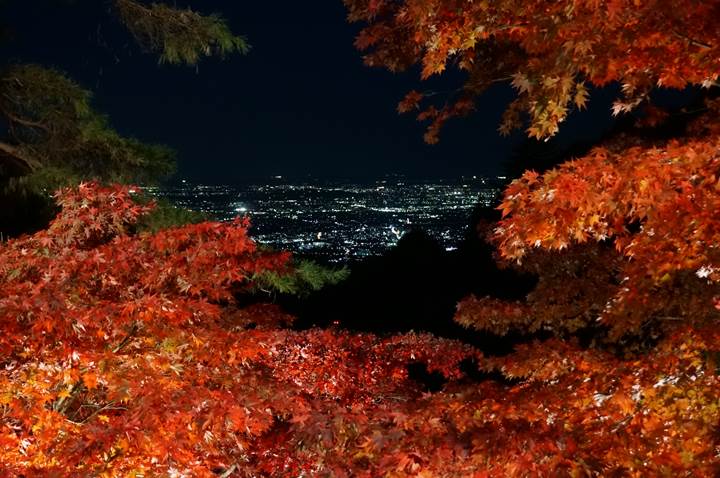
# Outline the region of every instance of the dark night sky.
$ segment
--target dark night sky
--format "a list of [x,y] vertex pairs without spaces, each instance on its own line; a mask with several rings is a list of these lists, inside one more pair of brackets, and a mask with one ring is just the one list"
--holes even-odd
[[[509,139],[500,137],[496,130],[503,107],[513,95],[509,87],[500,85],[484,95],[473,118],[451,122],[442,133],[440,146],[426,146],[422,141],[423,127],[409,115],[398,116],[394,108],[407,90],[417,86],[417,71],[399,75],[365,67],[352,42],[358,26],[348,25],[341,0],[268,2],[246,2],[215,0],[189,2],[202,12],[222,12],[235,32],[246,35],[254,48],[248,56],[232,56],[223,61],[212,59],[203,61],[198,69],[158,64],[155,56],[141,52],[113,18],[107,15],[108,2],[93,0],[9,0],[4,19],[16,32],[0,52],[12,61],[36,62],[63,70],[95,94],[95,104],[121,132],[146,141],[164,143],[178,150],[180,176],[199,181],[226,183],[271,175],[373,178],[392,172],[427,178],[502,173],[502,164],[522,138],[522,132]],[[575,117],[567,137],[579,137],[588,126],[601,120],[607,124],[607,103]]]

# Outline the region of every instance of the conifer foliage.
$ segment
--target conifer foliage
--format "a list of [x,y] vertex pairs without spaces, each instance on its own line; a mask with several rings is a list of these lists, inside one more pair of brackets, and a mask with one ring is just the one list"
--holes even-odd
[[[34,64],[10,64],[0,66],[0,192],[31,191],[47,194],[56,188],[86,180],[148,183],[172,172],[174,165],[174,154],[169,148],[148,144],[120,135],[111,127],[107,118],[92,108],[91,93],[57,70]],[[250,47],[244,37],[233,34],[225,20],[216,14],[203,15],[191,9],[174,7],[160,3],[148,3],[131,0],[113,0],[107,10],[125,26],[130,34],[143,49],[157,55],[163,63],[194,66],[209,56],[223,57],[235,53],[246,54]]]
[[250,48],[245,38],[233,34],[224,20],[218,14],[202,15],[190,9],[174,8],[161,3],[144,4],[133,0],[115,0],[114,3],[123,22],[141,45],[150,51],[159,52],[161,61],[169,63],[195,65],[203,56],[218,55],[223,56],[234,52],[247,53]]
[[120,135],[109,125],[107,118],[95,111],[91,104],[91,93],[58,71],[33,64],[8,66],[0,71],[0,113],[8,128],[0,136],[0,190],[28,190],[49,193],[58,185],[76,184],[85,177],[120,182],[131,181],[151,181],[170,173],[174,168],[174,152],[167,147],[146,144]]

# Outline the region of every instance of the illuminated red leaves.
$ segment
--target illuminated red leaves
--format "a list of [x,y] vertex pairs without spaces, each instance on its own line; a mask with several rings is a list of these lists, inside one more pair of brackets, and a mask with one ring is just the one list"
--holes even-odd
[[419,108],[420,101],[423,99],[423,94],[413,90],[408,93],[405,97],[398,105],[397,109],[399,113],[405,113],[413,110]]
[[436,371],[449,379],[458,379],[462,377],[459,364],[466,359],[478,359],[482,356],[474,349],[459,342],[435,338],[427,334],[409,334],[383,339],[372,335],[340,333],[329,330],[325,331],[313,330],[301,335],[290,336],[280,350],[276,361],[287,362],[286,366],[279,365],[275,377],[295,384],[305,391],[341,400],[348,404],[375,402],[388,395],[404,395],[413,392],[415,388],[407,373],[407,365],[411,363],[424,363],[430,372]]
[[58,191],[55,196],[57,203],[62,209],[61,215],[51,224],[47,234],[37,239],[47,248],[52,245],[91,248],[118,235],[125,233],[128,227],[137,222],[138,218],[151,210],[152,205],[144,206],[138,204],[131,198],[135,191],[132,187],[122,186],[101,187],[95,183],[82,183],[76,188],[68,188]]
[[[503,119],[501,129],[505,133],[522,126],[521,113],[530,114],[528,135],[542,139],[554,135],[571,110],[584,108],[589,96],[584,81],[599,87],[615,80],[623,85],[624,98],[618,101],[624,111],[630,111],[647,99],[647,91],[656,86],[682,89],[689,85],[710,85],[718,79],[718,46],[720,6],[715,2],[664,0],[660,2],[631,2],[622,0],[581,2],[572,0],[558,2],[528,1],[519,3],[511,0],[462,2],[443,0],[387,2],[383,1],[345,0],[350,20],[365,24],[356,41],[368,65],[385,67],[395,72],[418,64],[423,81],[454,66],[468,73],[467,78],[456,90],[439,94],[436,110],[445,110],[443,103],[452,104],[458,94],[476,98],[497,82],[512,82],[518,93],[518,101],[512,103]],[[431,122],[425,140],[436,141],[440,125],[433,115],[422,115],[433,107],[428,105],[419,113]],[[401,103],[400,112],[415,110],[420,100],[412,93]],[[664,12],[683,11],[682,18],[670,18]],[[459,111],[450,109],[447,114],[454,115]]]
[[[58,227],[7,243],[0,250],[0,323],[4,331],[0,384],[0,462],[8,475],[97,476],[169,475],[182,476],[336,476],[340,477],[413,476],[541,476],[631,474],[643,476],[711,476],[716,465],[718,409],[717,329],[668,328],[666,336],[650,354],[623,358],[558,339],[521,345],[506,357],[487,357],[464,343],[415,333],[384,337],[338,330],[287,330],[293,319],[275,305],[240,307],[232,300],[248,286],[254,275],[266,270],[284,271],[287,255],[259,251],[248,237],[245,223],[191,225],[150,235],[128,235],[135,213],[123,213],[128,194],[88,184],[56,221]],[[569,283],[566,296],[553,295],[554,314],[538,314],[534,306],[505,304],[477,298],[462,304],[459,313],[473,327],[500,332],[558,325],[553,316],[567,322],[564,331],[582,326],[581,313],[568,306],[581,289]],[[98,204],[88,218],[119,214],[120,222],[106,221],[86,239],[82,228],[64,227],[85,215],[85,204]],[[408,374],[408,364],[420,363],[446,383],[440,392],[430,393]],[[548,276],[554,279],[579,276],[584,250]],[[461,371],[473,366],[506,379],[472,381]],[[515,192],[543,187],[550,179],[529,173]],[[602,301],[600,295],[589,294],[580,308]],[[539,290],[552,291],[551,282],[540,281]],[[593,259],[598,265],[608,262],[601,253]],[[611,272],[598,267],[605,282]],[[549,263],[526,261],[539,269]],[[519,211],[513,209],[505,221],[511,221]]]
[[[131,234],[134,222],[149,208],[136,205],[129,188],[85,184],[57,195],[63,209],[48,231],[8,242],[0,250],[0,277],[4,293],[0,300],[4,368],[0,372],[0,402],[2,427],[0,461],[11,474],[50,473],[57,475],[150,473],[213,476],[213,470],[234,468],[250,474],[281,469],[316,470],[323,459],[307,446],[337,447],[333,467],[346,470],[345,452],[369,422],[373,407],[380,407],[382,417],[390,403],[422,396],[421,386],[408,377],[407,363],[419,362],[451,379],[462,378],[458,363],[479,354],[463,344],[416,334],[386,338],[333,331],[293,332],[281,329],[294,320],[275,305],[258,305],[237,309],[234,296],[252,286],[253,277],[266,271],[286,272],[288,254],[260,251],[247,235],[247,222],[207,223],[170,229],[153,234]],[[405,461],[401,468],[415,469],[419,466]]]
[[523,304],[510,302],[488,297],[479,299],[473,295],[462,300],[458,305],[454,320],[465,327],[476,328],[489,331],[499,335],[505,335],[510,329],[534,330],[528,328],[532,321],[532,312]]
[[[715,212],[720,206],[720,191],[717,173],[720,163],[716,120],[707,117],[699,120],[710,133],[680,141],[675,140],[656,146],[611,145],[613,149],[596,149],[586,156],[566,163],[540,176],[530,171],[506,188],[501,207],[504,218],[496,229],[495,238],[502,254],[507,259],[521,261],[534,249],[563,251],[574,244],[612,241],[618,253],[628,259],[619,269],[615,297],[601,313],[623,312],[623,303],[632,303],[632,310],[662,310],[659,304],[665,305],[665,314],[704,317],[712,310],[710,297],[717,294],[717,284],[720,277],[720,254],[715,246],[720,239],[720,223]],[[658,293],[658,288],[677,287],[679,280],[686,283],[669,303]],[[626,324],[616,323],[618,327],[634,328],[643,322],[627,317]],[[706,307],[699,307],[704,300]]]

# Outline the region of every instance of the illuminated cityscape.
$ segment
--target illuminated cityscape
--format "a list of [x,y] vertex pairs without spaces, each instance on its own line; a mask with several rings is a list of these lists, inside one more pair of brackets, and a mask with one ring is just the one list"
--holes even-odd
[[248,215],[252,222],[252,235],[258,242],[297,253],[320,257],[333,262],[340,262],[383,253],[411,229],[421,229],[433,237],[448,250],[454,249],[466,230],[472,210],[478,203],[489,207],[495,199],[504,178],[493,179],[474,177],[455,180],[412,181],[401,178],[391,178],[365,183],[354,183],[338,181],[289,181],[278,176],[263,184],[216,186],[181,183],[175,186],[151,189],[152,193],[170,200],[176,205],[208,213],[219,220],[227,220],[239,215]]

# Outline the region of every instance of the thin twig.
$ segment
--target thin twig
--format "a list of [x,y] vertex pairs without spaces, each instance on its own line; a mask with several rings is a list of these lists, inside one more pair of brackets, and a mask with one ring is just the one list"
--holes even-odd
[[687,41],[691,44],[698,47],[705,49],[713,49],[712,45],[702,42],[699,41],[687,36],[676,30],[673,30],[673,34],[677,37],[683,39]]
[[237,464],[233,464],[230,468],[228,468],[225,472],[220,475],[220,478],[228,478],[237,468]]
[[123,407],[114,407],[115,402],[111,402],[106,405],[96,410],[83,420],[77,423],[83,424],[86,423],[99,414],[105,411],[112,410],[128,410]]
[[138,325],[136,321],[132,326],[130,331],[117,346],[113,348],[112,352],[115,353],[119,352],[119,351],[129,343],[134,336],[138,329]]

